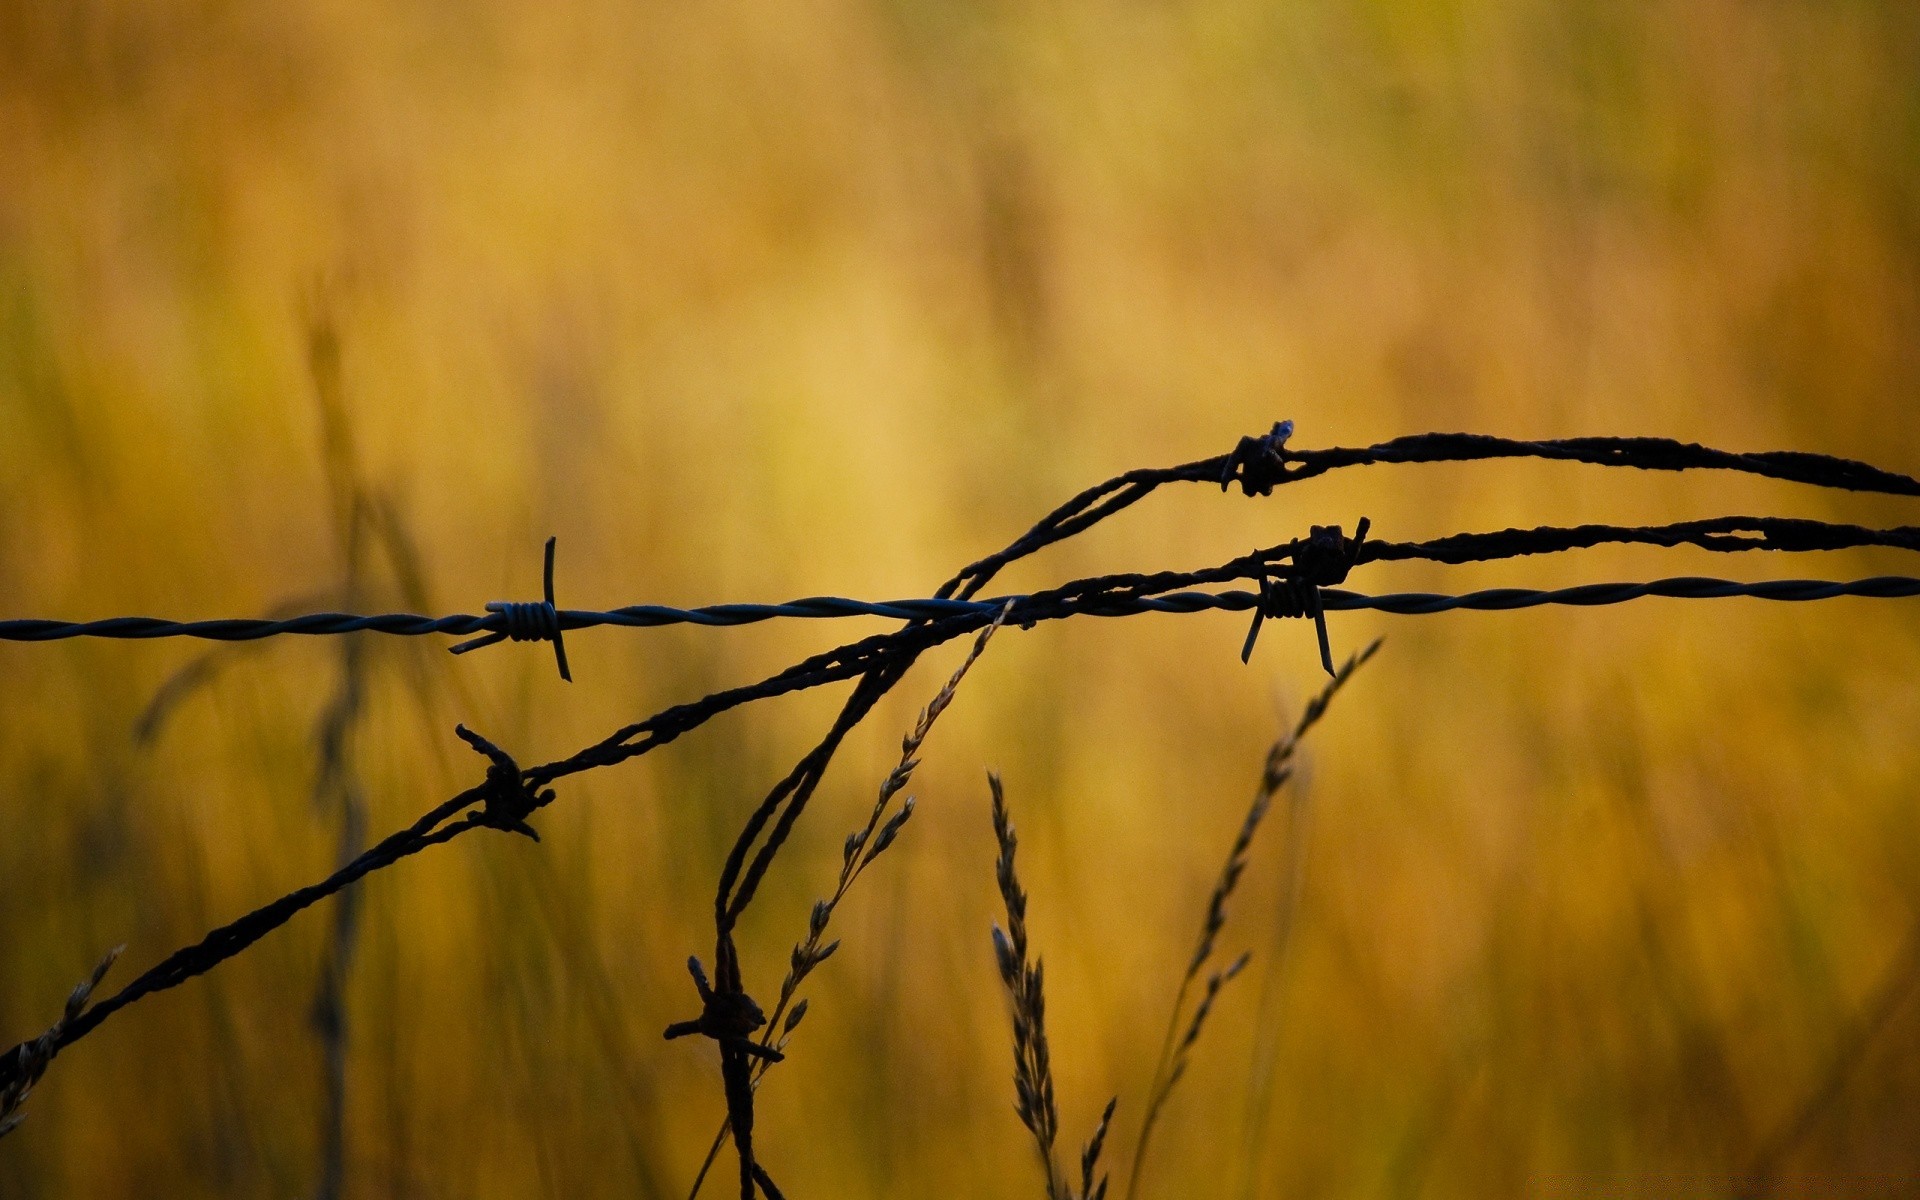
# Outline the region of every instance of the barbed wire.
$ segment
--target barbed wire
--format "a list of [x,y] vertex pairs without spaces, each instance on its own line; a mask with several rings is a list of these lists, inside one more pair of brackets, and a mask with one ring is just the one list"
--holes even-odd
[[[1695,598],[1753,597],[1789,601],[1811,601],[1846,596],[1900,598],[1912,596],[1920,580],[1903,577],[1879,577],[1854,581],[1784,580],[1745,582],[1693,577],[1678,577],[1638,583],[1604,583],[1549,590],[1503,588],[1453,595],[1426,593],[1366,594],[1323,588],[1324,606],[1330,611],[1372,610],[1407,616],[1458,610],[1512,609],[1548,605],[1605,605],[1651,596]],[[464,624],[478,619],[464,614],[435,618],[398,614],[363,616],[321,613],[286,621],[169,622],[151,618],[122,618],[82,623],[15,621],[0,627],[0,640],[37,642],[79,637],[134,639],[191,637],[222,641],[245,641],[285,634],[337,634],[371,632],[411,636],[438,633],[461,635],[492,628]],[[1010,595],[975,601],[922,599],[873,602],[821,596],[774,605],[734,604],[691,610],[639,605],[607,612],[558,611],[565,630],[610,626],[643,627],[687,623],[708,626],[735,626],[783,618],[803,619],[880,617],[912,621],[992,613],[1012,603],[1012,622],[1021,624],[1028,596]],[[1187,593],[1154,598],[1121,596],[1099,605],[1081,603],[1075,610],[1086,615],[1123,616],[1147,613],[1190,613],[1212,609],[1243,612],[1259,601],[1257,593]]]
[[[486,739],[462,727],[459,735],[488,759],[484,781],[444,801],[316,883],[295,890],[180,948],[101,1003],[69,1015],[37,1040],[0,1055],[0,1086],[9,1086],[29,1059],[39,1067],[125,1006],[213,969],[311,906],[369,874],[481,827],[532,835],[527,819],[557,798],[549,783],[648,753],[740,705],[844,681],[858,681],[826,735],[749,815],[723,866],[715,901],[715,969],[712,986],[702,987],[703,1024],[722,1029],[724,1015],[750,1005],[732,937],[735,926],[803,811],[840,743],[926,650],[999,621],[1026,626],[1078,616],[1125,616],[1148,612],[1253,611],[1256,619],[1293,616],[1321,621],[1322,658],[1327,658],[1323,612],[1362,609],[1409,614],[1618,603],[1649,596],[1807,601],[1844,597],[1920,597],[1920,580],[1892,575],[1845,581],[1787,579],[1748,582],[1692,577],[1539,589],[1498,588],[1453,595],[1423,593],[1361,594],[1334,587],[1358,564],[1419,559],[1452,565],[1619,544],[1794,552],[1876,546],[1920,550],[1920,532],[1763,517],[1729,517],[1648,527],[1586,526],[1460,534],[1422,543],[1367,542],[1365,521],[1351,540],[1337,526],[1315,527],[1311,535],[1197,571],[1099,576],[1020,596],[975,598],[1004,566],[1083,532],[1173,482],[1238,483],[1249,497],[1351,465],[1528,458],[1650,470],[1727,470],[1827,488],[1920,497],[1920,480],[1849,460],[1798,452],[1734,453],[1666,439],[1592,438],[1528,442],[1470,434],[1422,434],[1361,449],[1291,450],[1289,421],[1263,436],[1243,438],[1232,453],[1174,467],[1127,472],[1075,495],[1006,547],[965,567],[927,599],[871,602],[820,596],[776,605],[730,604],[688,609],[643,604],[604,612],[556,609],[552,602],[550,550],[545,602],[495,602],[487,616],[317,613],[277,620],[166,621],[137,616],[76,623],[33,619],[0,621],[0,639],[44,642],[80,636],[137,639],[184,636],[221,641],[366,632],[413,636],[433,633],[557,641],[562,631],[601,625],[640,627],[682,623],[725,626],[779,618],[884,617],[907,624],[806,658],[772,676],[663,710],[565,758],[525,769]],[[738,1144],[743,1200],[773,1183],[743,1137]],[[752,1090],[724,1088],[734,1129],[752,1129]],[[1258,581],[1259,591],[1195,589],[1237,581]]]
[[[409,613],[361,614],[322,612],[267,619],[173,620],[129,615],[82,622],[44,619],[0,619],[0,641],[41,642],[83,637],[136,640],[183,637],[224,642],[252,641],[280,636],[327,636],[366,632],[398,636],[491,636],[451,648],[456,654],[504,639],[555,640],[560,632],[600,627],[647,628],[684,624],[728,628],[778,619],[813,620],[870,617],[918,622],[1000,608],[1011,602],[1017,607],[1029,597],[1012,595],[977,601],[933,597],[870,601],[838,597],[809,597],[775,604],[729,603],[692,608],[642,604],[601,611],[551,608],[551,587],[547,602],[492,602],[489,613],[428,616]],[[1874,546],[1920,550],[1920,526],[1879,529],[1810,520],[1741,516],[1641,527],[1590,525],[1458,534],[1421,543],[1366,542],[1356,562],[1421,560],[1454,564],[1590,548],[1604,544],[1689,545],[1716,552],[1833,550]],[[1477,593],[1445,605],[1410,607],[1403,596],[1343,593],[1337,608],[1419,613],[1487,607]],[[1873,592],[1767,591],[1762,591],[1716,593],[1810,600]],[[1642,584],[1594,584],[1598,596],[1622,589],[1653,588],[1653,592],[1620,592],[1620,599],[1676,594],[1657,590],[1672,580]],[[1111,610],[1107,615],[1176,610],[1159,605]],[[1298,547],[1297,542],[1268,552],[1274,562]],[[1532,603],[1570,603],[1560,599],[1539,599]],[[527,611],[551,610],[551,619]]]

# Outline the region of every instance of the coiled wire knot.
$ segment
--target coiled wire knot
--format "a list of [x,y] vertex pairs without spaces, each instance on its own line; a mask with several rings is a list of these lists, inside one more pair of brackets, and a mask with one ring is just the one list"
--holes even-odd
[[1243,663],[1248,661],[1264,621],[1268,618],[1312,618],[1315,623],[1322,666],[1331,677],[1335,672],[1319,589],[1343,583],[1358,560],[1371,523],[1365,516],[1358,523],[1354,538],[1346,539],[1340,526],[1312,526],[1309,537],[1295,547],[1290,572],[1282,576],[1268,575],[1261,577],[1259,596],[1241,655]]
[[482,787],[484,808],[471,819],[476,823],[526,836],[536,842],[540,841],[539,834],[526,822],[531,813],[556,798],[552,790],[538,791],[528,783],[514,759],[483,736],[460,724],[456,726],[456,734],[477,752],[488,758],[489,765]]
[[556,607],[550,602],[496,602],[487,604],[487,610],[502,614],[505,620],[505,635],[513,641],[558,641],[561,636]]
[[545,545],[544,600],[528,602],[500,601],[488,602],[485,609],[501,618],[495,631],[451,647],[451,653],[461,654],[509,639],[517,642],[544,641],[553,643],[559,672],[564,681],[572,682],[555,598],[553,577],[557,537],[550,537]]

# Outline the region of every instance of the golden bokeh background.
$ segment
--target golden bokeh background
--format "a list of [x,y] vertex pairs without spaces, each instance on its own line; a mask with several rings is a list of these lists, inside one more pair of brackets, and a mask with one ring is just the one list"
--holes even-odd
[[[1896,2],[1143,3],[793,0],[721,3],[0,2],[0,616],[233,616],[336,607],[454,611],[537,594],[540,541],[557,533],[563,606],[920,595],[1079,488],[1126,468],[1205,458],[1287,416],[1308,448],[1453,428],[1531,437],[1621,433],[1835,453],[1920,472],[1920,7]],[[1265,827],[1222,943],[1255,957],[1221,1002],[1156,1139],[1141,1196],[1727,1195],[1772,1144],[1780,1194],[1911,1194],[1920,1189],[1920,811],[1920,607],[1904,601],[1650,602],[1598,610],[1334,619],[1337,649],[1389,638],[1308,745],[1309,777]],[[834,918],[845,945],[810,981],[811,1015],[760,1096],[759,1148],[789,1196],[1039,1196],[1042,1181],[1012,1107],[1008,1022],[986,932],[997,915],[984,769],[1005,774],[1043,959],[1068,1159],[1114,1093],[1117,1199],[1174,987],[1268,741],[1320,683],[1309,631],[1274,625],[1244,668],[1237,616],[1064,623],[1000,636],[927,746],[916,819]],[[329,871],[349,811],[377,838],[479,777],[457,719],[535,762],[884,622],[575,633],[571,687],[539,645],[448,657],[444,640],[0,644],[0,1043],[37,1034],[105,947],[126,942],[120,982],[220,923]],[[480,833],[371,878],[343,974],[341,1196],[682,1196],[723,1110],[712,1043],[658,1037],[696,1003],[680,963],[711,948],[710,892],[732,831],[835,710],[824,693],[741,710],[636,763],[566,781],[533,844]],[[329,1065],[315,1013],[336,925],[317,909],[207,977],[131,1007],[61,1056],[0,1148],[0,1197],[325,1195]],[[1387,539],[1541,523],[1662,521],[1745,512],[1915,524],[1914,502],[1732,478],[1511,463],[1344,471],[1258,500],[1182,487],[1008,573],[1010,590],[1111,570],[1195,567],[1365,513]],[[770,993],[914,714],[959,658],[933,653],[848,745],[742,930],[749,987]],[[1354,577],[1361,590],[1528,586],[1686,574],[1842,577],[1916,569],[1891,552],[1758,559],[1642,549],[1448,569],[1383,563]],[[345,749],[321,774],[328,713]]]

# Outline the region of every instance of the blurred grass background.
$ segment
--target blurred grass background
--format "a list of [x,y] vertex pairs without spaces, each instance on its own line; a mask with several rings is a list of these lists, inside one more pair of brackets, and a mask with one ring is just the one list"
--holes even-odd
[[[341,478],[398,513],[419,553],[356,548],[355,604],[457,611],[537,593],[540,539],[559,534],[562,605],[918,595],[1082,486],[1128,467],[1203,458],[1291,416],[1306,447],[1457,428],[1529,437],[1622,433],[1835,453],[1920,471],[1920,8],[1900,3],[976,3],[816,0],[720,5],[11,0],[0,3],[0,614],[233,616],[342,603]],[[1314,739],[1302,821],[1267,828],[1223,945],[1254,949],[1157,1134],[1145,1196],[1724,1194],[1775,1130],[1809,1105],[1875,989],[1919,968],[1902,946],[1920,916],[1919,612],[1910,603],[1643,603],[1603,610],[1334,620],[1339,650],[1390,637]],[[1001,636],[928,746],[919,817],[836,918],[847,944],[812,980],[813,1014],[762,1093],[758,1144],[790,1196],[1037,1195],[1031,1150],[1011,1111],[1007,1022],[986,934],[996,903],[983,767],[1003,771],[1020,828],[1070,1144],[1116,1091],[1122,1168],[1176,978],[1269,739],[1319,682],[1309,631],[1275,626],[1243,669],[1235,616],[1074,623]],[[371,879],[345,984],[345,1195],[681,1196],[722,1112],[711,1043],[658,1039],[695,1001],[679,963],[710,948],[709,891],[737,822],[825,723],[838,697],[805,696],[733,714],[641,762],[567,782],[535,846],[484,834]],[[203,653],[189,643],[0,645],[0,1043],[37,1033],[104,947],[129,943],[121,981],[207,929],[329,870],[344,808],[316,801],[316,726],[348,671],[339,645],[286,642],[220,654],[148,741],[132,729],[159,687]],[[312,1015],[331,923],[316,911],[207,978],[136,1006],[61,1058],[0,1153],[0,1196],[303,1196],[320,1186],[326,1073]],[[435,645],[365,641],[345,761],[373,837],[479,777],[450,726],[465,719],[529,762],[560,756],[658,708],[762,673],[877,624],[575,634],[571,688],[539,646],[452,659]],[[1913,504],[1736,479],[1500,463],[1349,471],[1256,502],[1198,487],[1167,494],[1008,575],[1009,589],[1110,569],[1188,568],[1366,513],[1389,539],[1525,524],[1767,513],[1910,524]],[[1786,1194],[1913,1194],[1920,1183],[1920,1005],[1908,997],[1778,1167]],[[749,987],[770,991],[912,716],[958,658],[957,646],[923,664],[850,745],[743,929]],[[1447,570],[1378,565],[1359,588],[1533,585],[1692,573],[1845,577],[1913,566],[1868,552],[1767,561],[1641,550]],[[1304,864],[1292,941],[1274,956],[1292,855]],[[335,396],[334,485],[317,389]]]

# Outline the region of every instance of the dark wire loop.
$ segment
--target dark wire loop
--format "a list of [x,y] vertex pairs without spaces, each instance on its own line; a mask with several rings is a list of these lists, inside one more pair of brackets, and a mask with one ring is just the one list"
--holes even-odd
[[1286,576],[1263,576],[1260,581],[1259,598],[1241,654],[1242,663],[1248,662],[1265,618],[1312,618],[1315,623],[1321,662],[1329,676],[1335,675],[1321,589],[1343,583],[1358,560],[1370,527],[1370,519],[1362,517],[1352,539],[1345,538],[1341,526],[1312,526],[1309,536],[1294,551],[1291,570]]
[[452,653],[461,654],[509,639],[516,641],[545,641],[553,643],[559,672],[563,680],[572,682],[558,612],[555,605],[554,572],[556,537],[549,537],[545,545],[544,600],[536,602],[493,601],[486,604],[486,610],[501,617],[501,627],[494,632],[450,647]]
[[1245,496],[1268,496],[1276,485],[1285,481],[1287,474],[1285,454],[1286,443],[1294,431],[1292,420],[1283,420],[1275,423],[1270,432],[1262,436],[1243,436],[1227,458],[1220,479],[1221,490],[1225,493],[1237,473]]
[[456,734],[472,748],[489,759],[489,765],[483,786],[484,808],[471,819],[476,823],[523,835],[539,843],[539,834],[526,822],[531,813],[556,798],[552,790],[540,792],[526,782],[525,776],[513,758],[486,738],[462,725],[456,725]]

